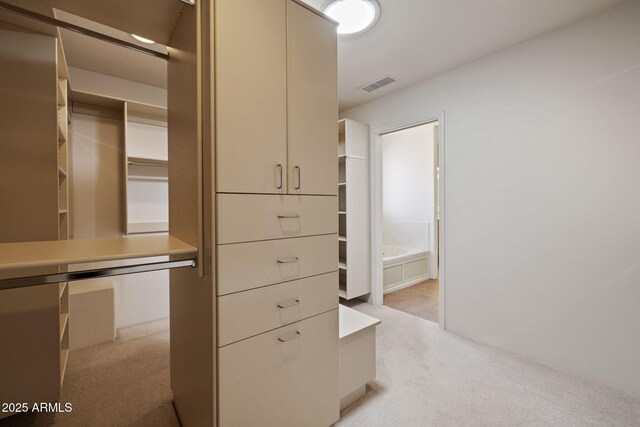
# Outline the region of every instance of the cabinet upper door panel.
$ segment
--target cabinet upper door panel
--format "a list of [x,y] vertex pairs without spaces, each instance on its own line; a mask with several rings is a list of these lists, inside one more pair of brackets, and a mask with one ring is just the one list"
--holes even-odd
[[217,0],[216,5],[216,81],[217,101],[216,106],[217,122],[216,155],[217,169],[217,192],[262,193],[286,193],[286,176],[286,3],[281,0]]
[[289,159],[288,170],[290,194],[316,194],[333,195],[337,194],[337,141],[338,137],[337,124],[337,35],[335,25],[326,19],[289,0],[287,17],[288,33],[288,98]]

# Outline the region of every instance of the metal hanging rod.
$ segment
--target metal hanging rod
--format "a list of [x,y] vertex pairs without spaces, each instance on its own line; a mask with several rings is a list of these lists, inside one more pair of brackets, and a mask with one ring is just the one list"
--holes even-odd
[[101,33],[73,24],[44,15],[1,1],[0,2],[0,9],[27,17],[44,23],[71,31],[123,47],[168,61],[169,55],[147,48]]
[[168,261],[128,266],[122,266],[72,272],[58,273],[43,275],[25,277],[4,279],[0,280],[0,291],[3,290],[11,289],[73,281],[130,274],[153,271],[187,267],[196,267],[196,259],[186,259],[188,260]]

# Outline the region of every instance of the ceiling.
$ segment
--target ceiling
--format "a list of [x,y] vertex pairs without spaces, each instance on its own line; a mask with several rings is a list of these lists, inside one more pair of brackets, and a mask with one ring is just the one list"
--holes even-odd
[[[339,93],[340,111],[378,98],[420,81],[452,69],[592,14],[621,1],[616,0],[378,0],[381,7],[381,18],[372,29],[359,35],[339,37]],[[166,87],[166,64],[161,60],[73,33],[64,31],[62,37],[69,66],[88,70],[159,87]],[[399,80],[370,94],[359,88],[388,75]],[[158,32],[159,40],[167,39],[172,22],[165,22]],[[326,0],[303,0],[319,9]],[[174,18],[178,12],[169,7],[162,15]],[[52,3],[72,3],[80,0],[45,0]],[[127,32],[119,32],[120,36],[132,41]],[[155,32],[150,29],[140,34],[149,36]],[[161,5],[172,4],[162,0]],[[64,20],[73,20],[69,15]]]
[[[381,8],[380,20],[372,29],[359,35],[339,37],[339,98],[341,111],[378,98],[420,81],[452,69],[592,14],[614,4],[620,0],[378,0]],[[399,80],[370,94],[359,89],[388,75]],[[321,7],[325,0],[304,0],[314,7]]]
[[[68,66],[104,74],[132,81],[162,88],[167,88],[167,64],[165,60],[138,52],[67,30],[61,29],[60,33]],[[76,16],[56,9],[55,16],[59,19],[77,25],[163,53],[167,52],[166,47],[158,44],[152,45],[142,43],[137,41],[129,34]]]
[[77,15],[124,31],[128,33],[133,32],[144,37],[166,44],[169,39],[182,10],[186,5],[179,0],[46,0],[2,0],[8,3],[46,15],[52,16],[52,8],[64,11],[69,11]]

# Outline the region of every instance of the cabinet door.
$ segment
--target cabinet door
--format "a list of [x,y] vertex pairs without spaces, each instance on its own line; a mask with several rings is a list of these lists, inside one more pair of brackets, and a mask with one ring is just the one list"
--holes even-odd
[[219,425],[226,427],[267,426],[288,427],[312,427],[330,426],[339,419],[338,356],[338,310],[332,310],[326,313],[223,347],[219,351]]
[[288,190],[290,194],[314,194],[337,195],[337,139],[337,37],[336,28],[333,23],[296,3],[288,1],[288,98],[289,160],[288,169],[289,181]]
[[216,92],[217,135],[216,142],[217,158],[217,192],[258,193],[286,193],[286,173],[286,3],[281,0],[217,0],[216,5]]

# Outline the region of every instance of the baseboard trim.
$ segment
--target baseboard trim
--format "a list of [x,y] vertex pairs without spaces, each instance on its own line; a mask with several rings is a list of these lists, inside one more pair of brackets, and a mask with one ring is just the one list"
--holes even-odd
[[388,287],[383,289],[383,294],[385,294],[397,291],[414,285],[430,279],[429,274],[425,274],[405,281],[399,282]]

